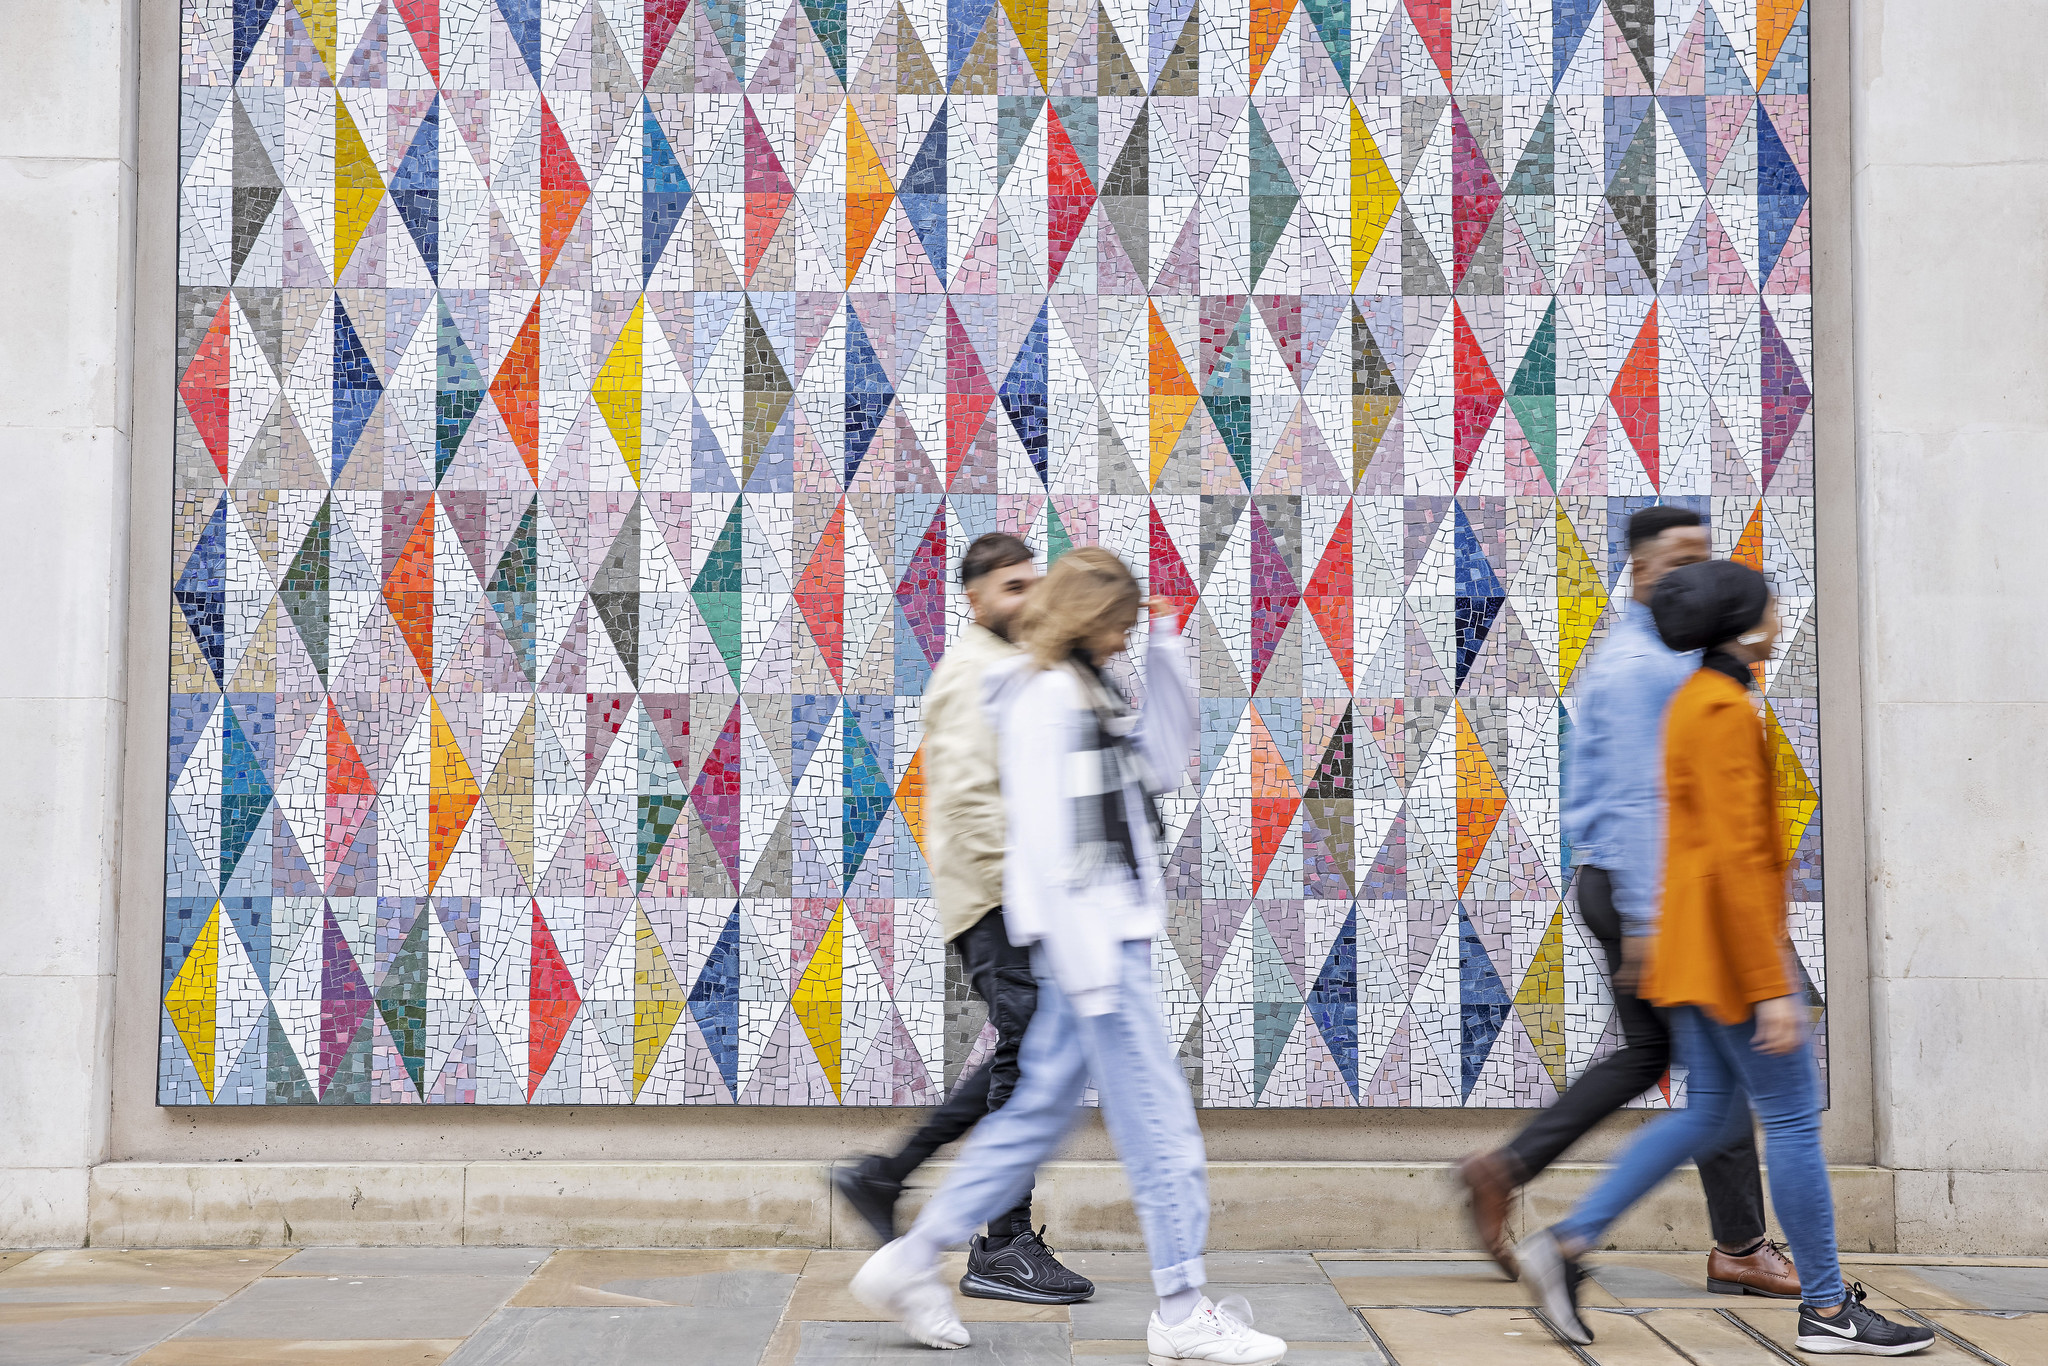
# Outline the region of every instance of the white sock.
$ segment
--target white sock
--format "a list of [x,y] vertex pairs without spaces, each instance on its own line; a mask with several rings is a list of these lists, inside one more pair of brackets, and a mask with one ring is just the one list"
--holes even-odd
[[1170,1327],[1185,1321],[1201,1304],[1204,1297],[1201,1289],[1197,1287],[1180,1290],[1160,1297],[1157,1313],[1162,1323]]

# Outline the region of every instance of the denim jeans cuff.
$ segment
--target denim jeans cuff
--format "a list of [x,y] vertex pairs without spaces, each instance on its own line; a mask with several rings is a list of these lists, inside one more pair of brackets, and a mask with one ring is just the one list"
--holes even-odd
[[1198,1255],[1174,1266],[1152,1270],[1152,1277],[1156,1294],[1163,1296],[1191,1289],[1198,1289],[1206,1283],[1206,1271],[1202,1257]]
[[1585,1232],[1568,1217],[1547,1229],[1560,1245],[1576,1244],[1582,1247],[1591,1247],[1597,1239],[1598,1234]]

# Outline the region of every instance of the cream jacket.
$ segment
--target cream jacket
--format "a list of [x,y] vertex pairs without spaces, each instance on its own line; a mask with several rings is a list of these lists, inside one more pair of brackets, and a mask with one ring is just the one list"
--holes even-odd
[[926,688],[924,712],[925,836],[942,936],[950,942],[1002,903],[1005,821],[999,780],[997,739],[982,709],[983,676],[991,665],[1018,655],[1017,648],[980,625],[970,622],[942,658]]

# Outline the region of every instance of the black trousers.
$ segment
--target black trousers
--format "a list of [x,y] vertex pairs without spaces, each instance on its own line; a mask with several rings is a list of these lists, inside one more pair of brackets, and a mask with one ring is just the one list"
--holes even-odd
[[[982,1118],[1004,1105],[1020,1079],[1019,1055],[1024,1036],[1037,1006],[1037,984],[1032,972],[1029,951],[1010,943],[1000,906],[951,941],[960,952],[969,983],[986,1004],[998,1038],[992,1057],[973,1074],[962,1080],[893,1158],[884,1159],[879,1167],[888,1177],[901,1183],[941,1147],[962,1137]],[[1029,1229],[1032,1215],[1028,1189],[1016,1207],[989,1224],[990,1235],[1003,1238]]]
[[[1671,1061],[1671,1038],[1663,1012],[1652,1004],[1616,988],[1615,999],[1624,1034],[1623,1047],[1581,1076],[1559,1100],[1521,1130],[1507,1146],[1521,1165],[1523,1180],[1533,1179],[1585,1133],[1659,1080]],[[1766,1234],[1763,1195],[1754,1133],[1748,1128],[1716,1153],[1697,1159],[1714,1239],[1730,1248],[1749,1245]],[[1585,866],[1578,875],[1577,902],[1582,921],[1604,948],[1611,972],[1617,972],[1622,960],[1622,925],[1614,904],[1608,871]]]

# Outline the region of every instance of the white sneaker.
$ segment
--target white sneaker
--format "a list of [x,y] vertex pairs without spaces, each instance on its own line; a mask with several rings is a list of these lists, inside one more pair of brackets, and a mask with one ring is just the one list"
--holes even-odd
[[1283,1359],[1288,1345],[1277,1337],[1252,1330],[1252,1310],[1242,1297],[1228,1296],[1220,1306],[1204,1297],[1194,1311],[1180,1323],[1168,1327],[1154,1311],[1148,1324],[1147,1341],[1149,1366],[1271,1366]]
[[941,1350],[967,1347],[971,1339],[955,1311],[951,1291],[939,1280],[935,1266],[919,1266],[907,1255],[904,1240],[897,1239],[873,1254],[854,1276],[848,1288],[854,1297],[869,1308],[897,1319],[915,1342]]

